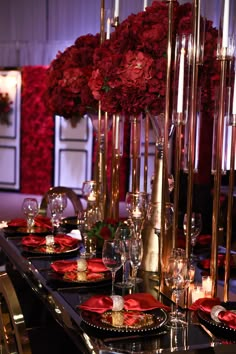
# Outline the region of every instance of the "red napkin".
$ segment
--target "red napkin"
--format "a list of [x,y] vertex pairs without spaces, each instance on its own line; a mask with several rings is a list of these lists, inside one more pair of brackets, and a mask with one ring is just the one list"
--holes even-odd
[[[29,247],[38,247],[46,244],[46,239],[45,237],[37,236],[31,234],[22,238],[22,245]],[[66,235],[62,234],[59,234],[54,237],[55,244],[60,245],[63,249],[63,247],[67,247],[72,248],[77,246],[78,244],[78,240]]]
[[[190,306],[190,310],[191,310],[195,311],[199,309],[206,313],[210,315],[212,307],[214,306],[222,304],[219,298],[202,298],[197,300]],[[218,319],[223,323],[227,325],[231,328],[236,329],[236,313],[226,310],[228,311],[221,311],[218,315]]]
[[[52,227],[50,218],[42,216],[36,216],[35,221],[35,226],[42,227],[49,229],[53,228]],[[18,218],[14,218],[16,219],[13,219],[8,222],[8,226],[17,227],[26,227],[27,225],[27,223],[26,219]]]
[[[51,264],[51,268],[56,272],[62,274],[64,274],[66,272],[70,272],[77,271],[77,261],[65,260],[60,260],[56,261]],[[94,258],[86,261],[87,263],[87,270],[90,272],[96,272],[94,273],[104,272],[108,270],[104,265],[101,258]]]
[[[218,267],[219,267],[223,268],[225,265],[225,254],[218,254]],[[202,268],[205,269],[210,269],[210,259],[204,259],[199,263]],[[231,267],[236,265],[235,255],[231,255],[230,261],[230,265]]]
[[[102,273],[96,273],[90,272],[92,273],[88,272],[90,273],[86,273],[86,280],[83,281],[92,281],[99,280],[104,278],[104,274]],[[71,280],[74,281],[78,281],[77,274],[79,273],[75,272],[69,272],[67,273],[66,274],[65,279]]]
[[230,327],[230,328],[235,329],[236,329],[236,313],[229,311],[221,311],[218,315],[219,320]]
[[210,245],[212,239],[212,235],[206,234],[202,234],[198,236],[196,242],[197,245],[200,246],[205,246]]
[[211,310],[213,306],[220,305],[221,302],[219,298],[201,298],[197,300],[189,307],[190,310],[195,311],[200,309],[201,310],[205,312],[210,314]]
[[[169,307],[164,305],[153,297],[150,293],[136,293],[135,294],[131,294],[123,296],[124,302],[124,309],[127,310],[146,311],[151,310],[157,308],[161,308],[169,311]],[[110,296],[100,295],[93,296],[82,304],[78,306],[81,310],[85,310],[93,312],[102,313],[112,309],[113,305],[113,301]]]

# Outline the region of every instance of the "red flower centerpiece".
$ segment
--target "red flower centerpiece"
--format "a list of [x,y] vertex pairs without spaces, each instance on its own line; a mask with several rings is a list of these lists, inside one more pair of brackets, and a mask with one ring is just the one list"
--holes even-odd
[[59,52],[56,58],[52,62],[48,70],[47,83],[48,88],[46,96],[47,103],[50,110],[53,114],[62,116],[67,119],[72,119],[73,116],[81,117],[87,113],[92,112],[97,112],[97,101],[93,96],[87,83],[91,75],[93,68],[93,56],[94,50],[100,45],[100,35],[87,34],[78,38],[73,45],[69,47],[63,52]]
[[[89,81],[89,85],[95,98],[101,100],[102,109],[111,114],[121,112],[128,115],[137,115],[147,110],[151,111],[159,112],[163,111],[165,103],[166,60],[168,25],[168,7],[165,2],[153,2],[153,5],[147,8],[145,12],[141,12],[135,15],[133,14],[123,21],[111,35],[111,39],[105,42],[95,51],[94,60],[95,68]],[[177,5],[175,5],[175,15],[176,13]]]

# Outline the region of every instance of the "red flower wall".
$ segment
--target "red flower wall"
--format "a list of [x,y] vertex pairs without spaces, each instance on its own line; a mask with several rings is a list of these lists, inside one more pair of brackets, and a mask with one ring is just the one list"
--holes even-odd
[[44,97],[46,90],[46,67],[38,66],[22,67],[22,86],[21,109],[21,162],[20,166],[21,176],[21,192],[28,194],[43,194],[52,186],[53,157],[54,124],[54,120],[52,115],[48,113],[47,108],[44,102]]

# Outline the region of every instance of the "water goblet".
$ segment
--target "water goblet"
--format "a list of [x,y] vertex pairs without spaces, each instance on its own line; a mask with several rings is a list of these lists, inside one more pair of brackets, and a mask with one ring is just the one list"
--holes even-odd
[[118,282],[116,282],[115,286],[121,288],[132,288],[133,284],[130,280],[130,240],[133,234],[133,232],[129,225],[125,223],[121,223],[116,230],[115,235],[115,239],[117,239],[123,241],[124,247],[124,261],[123,266],[122,281]]
[[141,263],[143,255],[143,244],[142,239],[132,238],[130,241],[130,259],[131,265],[133,269],[133,276],[134,288],[136,288],[138,277],[137,279],[137,275],[138,269]]
[[148,194],[144,192],[128,192],[127,191],[125,203],[126,201],[126,208],[128,212],[129,219],[134,228],[136,235],[137,238],[141,238],[141,233],[144,221],[146,216],[146,212],[148,203]]
[[114,240],[105,240],[103,245],[102,254],[102,260],[105,266],[111,271],[112,277],[112,289],[111,294],[114,295],[114,288],[115,278],[117,270],[121,268],[124,262],[123,254],[124,254],[123,246],[123,242],[120,240],[112,239]]
[[[191,248],[190,259],[193,261],[195,261],[199,258],[195,255],[194,254],[194,248],[196,244],[197,237],[200,233],[202,229],[202,217],[201,213],[193,212],[192,211],[190,222],[191,222],[190,227],[190,234]],[[183,223],[183,228],[185,236],[187,235],[187,225],[188,219],[187,212],[184,216]]]
[[38,213],[39,209],[39,207],[37,199],[28,197],[24,199],[22,205],[22,210],[27,220],[27,232],[29,233],[33,231],[33,227],[35,222],[35,218]]
[[170,320],[169,318],[169,323],[170,327],[183,327],[188,324],[183,320],[184,316],[183,312],[179,310],[179,303],[180,297],[188,287],[190,283],[190,265],[189,260],[185,257],[169,257],[166,267],[164,270],[164,277],[165,283],[170,290],[171,290],[172,294],[175,298],[175,309],[169,314]]
[[53,234],[56,234],[60,226],[61,221],[62,219],[63,213],[67,205],[67,197],[66,193],[53,193],[48,196],[49,202],[49,206],[51,213],[51,217],[53,229]]
[[97,200],[97,186],[96,181],[92,180],[88,180],[90,181],[84,181],[82,187],[82,194],[87,200],[88,205],[92,205],[96,204]]

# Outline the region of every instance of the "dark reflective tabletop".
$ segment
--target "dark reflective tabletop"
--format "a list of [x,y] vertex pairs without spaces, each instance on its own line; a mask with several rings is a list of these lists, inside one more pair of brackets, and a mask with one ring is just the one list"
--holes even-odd
[[[198,316],[193,312],[185,310],[185,318],[188,323],[187,327],[176,330],[162,325],[156,332],[147,331],[142,334],[134,332],[128,335],[104,331],[103,326],[99,327],[95,329],[83,321],[78,305],[96,294],[110,294],[111,290],[111,285],[110,281],[102,283],[79,284],[75,282],[65,282],[54,275],[49,264],[59,258],[59,256],[37,255],[28,254],[21,248],[21,236],[8,236],[1,232],[0,242],[0,246],[6,255],[8,264],[14,266],[30,285],[35,295],[39,297],[44,305],[48,307],[57,321],[59,321],[68,333],[71,339],[78,346],[78,354],[81,350],[81,344],[84,353],[99,353],[103,354],[108,353],[165,353],[176,352],[201,353],[212,353],[217,352],[218,348],[221,348],[221,352],[230,353],[231,345],[222,340],[217,339],[200,324]],[[156,282],[150,279],[150,273],[146,272],[140,272],[139,276],[144,280],[138,285],[137,292],[148,292],[164,304],[172,306],[172,303],[168,296],[159,291]],[[116,287],[116,294],[124,295],[131,292],[131,290],[124,290]],[[79,254],[72,254],[69,259],[77,259]],[[233,348],[236,353],[236,345],[233,344]]]

